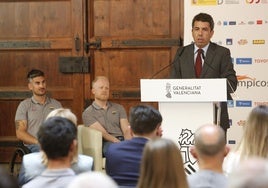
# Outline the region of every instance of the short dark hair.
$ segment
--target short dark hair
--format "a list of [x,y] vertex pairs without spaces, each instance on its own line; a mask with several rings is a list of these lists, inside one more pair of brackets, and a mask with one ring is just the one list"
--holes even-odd
[[153,106],[145,105],[138,105],[136,106],[131,108],[130,113],[130,118],[129,116],[130,122],[130,126],[134,133],[141,134],[147,134],[153,132],[162,121],[162,117],[159,111],[152,107]]
[[210,29],[213,30],[214,28],[214,21],[211,15],[210,15],[206,13],[200,13],[198,14],[193,18],[192,23],[192,29],[194,26],[194,22],[197,21],[208,22],[210,26]]
[[27,78],[30,82],[30,79],[34,79],[33,78],[41,76],[44,77],[45,75],[43,71],[36,69],[32,69],[32,70],[28,72],[27,77]]
[[74,140],[77,139],[77,128],[75,124],[66,118],[55,116],[56,117],[51,117],[49,118],[41,125],[37,134],[38,140],[40,144],[42,149],[45,153],[47,155],[48,159],[56,159],[61,157],[65,157],[68,155],[70,147]]

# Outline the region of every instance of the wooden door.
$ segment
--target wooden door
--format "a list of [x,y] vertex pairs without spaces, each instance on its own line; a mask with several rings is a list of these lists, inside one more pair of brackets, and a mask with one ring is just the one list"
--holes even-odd
[[[88,82],[98,75],[106,75],[110,80],[110,100],[121,103],[128,111],[131,106],[140,103],[140,79],[159,78],[167,78],[169,73],[169,65],[173,58],[177,49],[181,44],[183,12],[183,1],[177,0],[93,0],[88,2],[87,6],[89,11],[88,21],[86,26],[89,34],[87,38],[90,48],[91,64],[92,74],[85,77]],[[85,93],[86,99],[93,99],[89,87],[85,87]],[[154,106],[157,107],[157,103],[150,103]]]
[[[183,1],[177,0],[42,0],[38,1],[26,0],[16,0],[10,1],[0,0],[0,137],[15,136],[14,116],[19,102],[30,96],[27,86],[26,73],[34,67],[42,70],[46,73],[49,94],[61,102],[65,108],[69,108],[78,116],[78,123],[82,123],[81,116],[83,109],[88,106],[93,98],[90,90],[92,79],[97,75],[104,75],[110,78],[111,85],[110,100],[123,104],[127,111],[131,106],[140,103],[140,92],[139,79],[144,78],[151,78],[157,72],[170,63],[180,43],[179,39],[183,34]],[[86,68],[80,71],[74,71],[75,73],[64,73],[60,71],[59,57],[72,57],[80,64],[87,65],[86,59],[90,60],[90,71]],[[13,148],[6,148],[0,147],[0,162],[8,162]],[[166,78],[169,72],[168,67],[153,78]],[[151,104],[157,107],[156,103]],[[73,68],[77,68],[76,63]]]
[[[20,101],[32,95],[28,92],[26,76],[27,72],[33,68],[42,69],[45,73],[47,78],[48,94],[62,103],[64,107],[69,108],[76,114],[80,122],[84,103],[83,89],[84,85],[84,73],[61,73],[59,67],[59,57],[83,57],[84,54],[83,45],[78,43],[83,40],[83,1],[79,0],[49,0],[38,1],[26,0],[4,1],[0,0],[0,5],[0,136],[15,136],[15,129],[14,120],[16,109]],[[12,148],[0,148],[0,162],[8,162]]]

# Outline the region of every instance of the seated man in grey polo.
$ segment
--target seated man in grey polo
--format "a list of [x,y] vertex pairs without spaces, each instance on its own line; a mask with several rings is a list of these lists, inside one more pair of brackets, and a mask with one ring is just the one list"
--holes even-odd
[[95,79],[92,83],[92,93],[94,94],[95,98],[94,102],[87,108],[85,110],[82,115],[84,125],[98,130],[102,132],[103,140],[103,155],[105,156],[106,151],[108,147],[111,143],[114,143],[122,141],[126,139],[130,139],[131,137],[130,133],[129,124],[126,112],[122,105],[114,103],[108,101],[109,95],[109,79],[103,76],[100,76],[95,78]]
[[46,87],[46,83],[45,74],[40,70],[33,69],[29,72],[27,76],[28,82],[28,87],[32,92],[32,97],[24,100],[20,103],[17,109],[15,117],[16,131],[16,135],[19,140],[23,141],[24,144],[29,148],[31,152],[37,152],[40,150],[37,139],[37,132],[40,126],[51,111],[62,106],[60,102],[47,96]]

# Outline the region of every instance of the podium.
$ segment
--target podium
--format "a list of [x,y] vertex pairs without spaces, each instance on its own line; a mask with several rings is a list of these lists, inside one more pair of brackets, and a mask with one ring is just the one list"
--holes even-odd
[[215,112],[214,109],[214,105],[216,105],[220,102],[227,101],[227,83],[225,78],[220,79],[140,79],[141,93],[141,102],[158,102],[159,110],[163,118],[162,126],[163,132],[163,137],[171,139],[177,144],[181,151],[185,169],[187,174],[193,174],[198,168],[196,160],[190,155],[190,148],[194,143],[194,131],[200,126],[209,123],[219,122],[219,120],[214,117]]

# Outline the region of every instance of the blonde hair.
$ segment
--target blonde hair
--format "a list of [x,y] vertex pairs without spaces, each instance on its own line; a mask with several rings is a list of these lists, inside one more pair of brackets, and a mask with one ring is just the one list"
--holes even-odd
[[145,146],[143,153],[140,172],[140,176],[137,188],[161,188],[165,187],[172,188],[188,188],[185,171],[184,170],[182,158],[180,151],[177,145],[171,140],[162,138],[160,138],[153,140],[149,141]]
[[48,119],[48,118],[57,116],[66,118],[73,122],[76,126],[77,124],[77,118],[75,114],[70,111],[72,110],[65,108],[59,108],[57,109],[56,109],[52,111],[47,115],[46,119]]
[[262,105],[261,105],[254,108],[249,115],[244,128],[244,132],[241,141],[240,146],[239,144],[237,151],[238,149],[241,153],[241,158],[239,159],[243,160],[249,157],[257,156],[260,157],[267,158],[268,156],[268,106]]
[[95,83],[99,80],[105,80],[109,82],[109,79],[107,77],[103,76],[99,76],[95,77],[95,78],[92,82],[92,88],[94,88]]
[[[46,120],[51,117],[53,117],[57,116],[65,118],[71,121],[76,125],[77,125],[77,119],[76,115],[72,112],[71,111],[70,109],[64,108],[57,108],[59,109],[55,109],[48,114],[46,118]],[[45,165],[47,165],[48,160],[47,157],[43,151],[42,152],[42,163]],[[72,163],[76,163],[78,159],[78,149],[77,152],[76,152],[74,157],[72,161]]]

